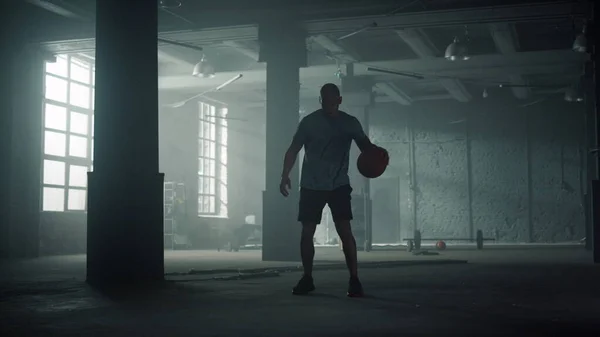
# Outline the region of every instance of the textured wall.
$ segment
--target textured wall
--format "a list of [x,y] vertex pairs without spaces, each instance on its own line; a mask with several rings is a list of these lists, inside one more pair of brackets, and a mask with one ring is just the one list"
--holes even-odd
[[[584,236],[584,221],[581,203],[580,176],[580,138],[582,134],[583,105],[571,105],[559,99],[551,99],[526,107],[508,96],[503,99],[482,99],[466,104],[451,101],[421,102],[408,107],[388,104],[378,105],[371,115],[371,135],[374,141],[387,148],[391,156],[390,168],[381,179],[397,178],[399,182],[399,224],[389,220],[393,218],[391,212],[379,222],[374,215],[374,243],[396,231],[400,238],[410,236],[414,227],[413,207],[416,207],[416,226],[427,236],[470,237],[470,222],[475,230],[482,229],[486,236],[494,236],[497,230],[502,241],[517,242],[560,242],[578,240]],[[411,133],[406,131],[407,127],[414,132],[416,205],[410,185],[411,162],[409,156]],[[472,215],[469,214],[469,172],[471,180]],[[375,179],[372,184],[374,190],[387,188]],[[470,171],[467,153],[470,145],[471,160]]]

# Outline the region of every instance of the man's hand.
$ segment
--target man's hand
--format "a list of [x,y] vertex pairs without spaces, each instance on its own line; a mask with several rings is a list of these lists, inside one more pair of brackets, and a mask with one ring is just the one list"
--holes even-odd
[[383,157],[384,162],[385,160],[386,165],[390,164],[389,163],[389,154],[387,150],[381,147],[377,147],[380,151],[380,152]]
[[289,194],[289,189],[291,189],[291,181],[289,177],[287,176],[282,176],[280,184],[280,193],[285,197],[287,197]]

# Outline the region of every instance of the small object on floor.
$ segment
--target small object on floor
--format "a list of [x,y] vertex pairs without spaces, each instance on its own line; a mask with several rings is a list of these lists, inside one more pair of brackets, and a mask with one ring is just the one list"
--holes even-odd
[[305,295],[315,290],[316,289],[314,285],[314,283],[312,277],[307,276],[303,276],[298,283],[293,289],[293,294],[296,295]]
[[436,244],[436,248],[439,250],[445,250],[446,248],[446,244],[443,240],[439,240]]
[[358,278],[350,278],[349,283],[347,294],[348,297],[360,297],[364,296],[364,293],[362,285]]
[[427,250],[415,250],[417,251],[413,251],[413,255],[425,255],[429,256],[434,255],[439,255],[439,253],[437,252],[431,252]]

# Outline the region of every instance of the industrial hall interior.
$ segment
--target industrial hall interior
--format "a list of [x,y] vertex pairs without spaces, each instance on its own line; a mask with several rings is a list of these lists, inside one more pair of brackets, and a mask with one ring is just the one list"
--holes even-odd
[[[599,146],[597,5],[592,0],[252,0],[193,1],[189,0],[24,0],[3,2],[0,9],[3,74],[0,89],[0,331],[1,335],[131,336],[369,336],[505,336],[510,334],[600,336],[600,183]],[[374,165],[372,156],[353,142],[347,155],[352,229],[364,298],[347,298],[346,289],[357,277],[352,266],[352,241],[345,241],[335,202],[325,203],[310,245],[300,221],[309,166],[316,165],[309,148],[301,148],[290,171],[289,196],[282,196],[287,160],[305,118],[325,113],[324,84],[339,87],[339,109],[358,122],[372,144],[387,151],[389,160],[377,177],[368,178],[360,165]],[[309,276],[317,289],[306,297],[292,296],[293,285]],[[313,129],[315,143],[331,137]],[[307,246],[314,247],[314,263],[306,261]],[[331,124],[334,135],[344,127]]]

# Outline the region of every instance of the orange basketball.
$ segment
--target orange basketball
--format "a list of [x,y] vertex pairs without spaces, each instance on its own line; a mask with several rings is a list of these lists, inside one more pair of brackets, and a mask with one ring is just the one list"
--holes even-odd
[[376,178],[382,175],[385,171],[387,167],[389,159],[388,160],[387,151],[384,149],[379,147],[375,147],[371,149],[363,152],[359,156],[357,162],[357,166],[358,170],[364,177],[369,178]]
[[442,250],[446,249],[446,243],[443,241],[441,240],[436,243],[436,248],[440,250]]

